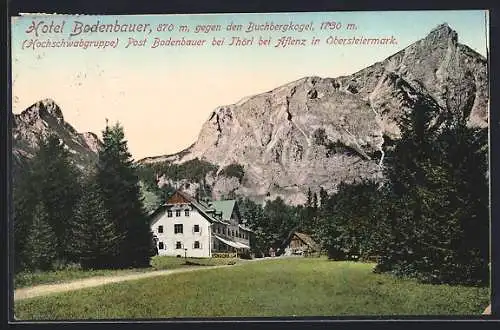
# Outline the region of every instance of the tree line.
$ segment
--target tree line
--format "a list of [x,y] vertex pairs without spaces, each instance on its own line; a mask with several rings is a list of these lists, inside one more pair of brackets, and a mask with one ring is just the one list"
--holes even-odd
[[26,162],[20,172],[14,177],[13,192],[14,252],[15,272],[42,270],[49,270],[77,262],[83,269],[144,267],[149,266],[150,259],[154,252],[153,239],[144,205],[136,167],[129,152],[122,127],[118,123],[112,126],[107,124],[102,133],[102,141],[99,147],[97,163],[92,167],[81,170],[72,162],[71,155],[60,138],[55,133],[41,139],[39,148],[33,158]]
[[287,205],[279,198],[262,206],[244,198],[240,200],[242,214],[249,222],[249,226],[255,230],[255,250],[262,252],[270,247],[279,248],[293,229],[310,234],[319,243],[331,259],[340,260],[355,258],[376,261],[375,272],[387,272],[397,276],[414,278],[427,283],[468,284],[472,285],[487,284],[489,280],[489,225],[488,146],[487,129],[473,128],[467,124],[466,112],[444,112],[437,116],[434,109],[424,103],[420,103],[402,117],[402,135],[400,140],[391,142],[392,147],[387,150],[383,167],[385,179],[381,182],[366,180],[354,183],[341,183],[336,193],[328,194],[321,188],[314,193],[309,190],[306,204],[293,207]]

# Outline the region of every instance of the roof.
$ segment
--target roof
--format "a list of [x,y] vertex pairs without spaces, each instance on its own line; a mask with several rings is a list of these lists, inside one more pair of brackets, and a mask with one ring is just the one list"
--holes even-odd
[[[204,203],[198,201],[194,198],[190,196],[190,195],[179,190],[177,190],[167,201],[167,202],[159,207],[153,212],[149,215],[154,223],[156,219],[155,219],[158,214],[164,212],[168,207],[168,205],[183,203],[190,203],[193,207],[197,209],[200,214],[210,222],[212,223],[215,222],[220,223],[222,222],[211,214],[217,213],[216,209],[210,207]],[[174,202],[169,204],[168,201]]]
[[227,221],[230,219],[236,204],[236,200],[223,200],[219,201],[213,201],[209,203],[210,206],[214,208],[219,212],[222,212],[222,220]]
[[221,237],[217,235],[214,235],[215,238],[227,245],[231,246],[235,248],[242,249],[249,249],[249,246],[245,244],[227,239]]
[[295,236],[296,236],[306,244],[311,247],[313,248],[317,248],[318,246],[318,245],[311,237],[311,236],[304,233],[295,232],[292,237]]
[[246,225],[239,224],[238,227],[243,230],[250,232],[253,232],[253,230],[245,226]]

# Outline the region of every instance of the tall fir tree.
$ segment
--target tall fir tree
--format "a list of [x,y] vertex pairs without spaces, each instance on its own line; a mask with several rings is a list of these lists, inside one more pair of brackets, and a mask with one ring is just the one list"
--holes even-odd
[[72,247],[75,255],[84,269],[98,269],[109,268],[114,265],[114,259],[117,255],[120,244],[123,237],[118,234],[109,212],[105,207],[99,187],[93,177],[90,177],[88,182],[86,183],[84,193],[79,201],[75,216],[71,222],[71,229]]
[[14,269],[15,273],[22,271],[28,267],[26,256],[26,244],[29,238],[28,233],[33,223],[33,218],[34,210],[37,204],[37,196],[35,188],[32,183],[31,176],[30,162],[28,160],[21,169],[18,170],[16,175],[13,179],[13,207],[12,214],[14,230]]
[[324,206],[322,205],[327,203],[326,202],[328,198],[328,194],[324,188],[320,186],[319,199],[320,208]]
[[[58,259],[62,262],[73,260],[69,236],[69,222],[73,215],[75,207],[81,192],[79,180],[80,173],[71,161],[69,151],[66,150],[62,141],[56,134],[51,134],[40,141],[40,146],[31,163],[29,170],[29,176],[30,184],[33,190],[29,197],[34,205],[39,202],[42,202],[48,215],[48,221],[55,234],[55,239],[52,243],[55,244]],[[25,196],[27,192],[22,192]]]
[[470,127],[467,123],[467,112],[458,112],[448,119],[438,142],[441,144],[443,163],[448,174],[449,188],[448,202],[450,210],[447,221],[453,221],[455,234],[451,237],[450,246],[453,251],[452,258],[448,256],[446,265],[449,274],[443,273],[439,276],[448,277],[445,281],[450,282],[454,280],[464,283],[487,283],[489,276],[489,197],[488,174],[488,129]]
[[271,243],[266,240],[265,228],[266,230],[267,222],[264,217],[262,206],[256,203],[248,198],[239,198],[238,201],[239,208],[242,218],[246,221],[245,225],[252,229],[255,232],[250,235],[250,245],[252,252],[262,256]]
[[28,232],[25,252],[26,258],[26,262],[30,269],[46,271],[51,269],[54,261],[56,260],[57,256],[56,246],[53,244],[56,240],[55,234],[49,223],[48,218],[49,216],[45,208],[42,203],[38,203],[35,208],[33,215],[33,222]]
[[381,242],[380,246],[383,257],[380,261],[379,269],[390,269],[396,273],[408,276],[420,277],[424,268],[431,268],[430,262],[426,265],[417,265],[422,261],[427,262],[427,256],[433,253],[429,245],[436,244],[440,239],[435,236],[440,220],[440,203],[443,202],[437,192],[446,185],[439,159],[440,155],[437,143],[437,129],[432,126],[432,120],[436,114],[432,108],[423,103],[417,103],[414,109],[405,114],[402,119],[402,136],[392,151],[388,153],[385,163],[386,176],[389,181],[390,189],[386,198],[391,199],[393,203],[389,206],[387,222],[392,223],[390,227],[382,226],[393,234],[393,240]]
[[97,171],[97,180],[103,195],[104,205],[109,211],[118,232],[124,238],[119,247],[119,251],[115,266],[120,267],[144,267],[150,265],[150,258],[154,255],[153,238],[148,219],[144,209],[139,183],[139,179],[131,155],[128,151],[127,143],[122,126],[118,123],[111,127],[106,122],[106,127],[103,133],[103,141],[99,151],[99,157]]
[[382,257],[379,270],[390,270],[397,274],[416,277],[426,282],[443,283],[476,283],[486,281],[488,219],[486,173],[486,155],[483,150],[486,144],[484,132],[467,127],[465,114],[459,111],[451,111],[437,118],[433,109],[421,103],[405,119],[402,137],[386,160],[386,173],[391,185],[386,197],[392,202],[388,207],[385,226],[380,226],[386,233],[379,232],[379,236],[387,238],[380,244]]

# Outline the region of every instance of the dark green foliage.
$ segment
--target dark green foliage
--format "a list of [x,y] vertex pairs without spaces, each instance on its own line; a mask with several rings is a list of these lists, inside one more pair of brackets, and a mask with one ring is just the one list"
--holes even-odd
[[[182,181],[186,180],[191,183],[197,183],[201,186],[196,191],[197,198],[206,198],[211,196],[211,186],[205,183],[205,178],[208,173],[217,171],[218,167],[208,162],[196,158],[181,164],[173,164],[170,162],[166,162],[151,164],[145,164],[137,166],[137,173],[141,181],[144,183],[147,190],[157,195],[162,203],[167,197],[173,193],[176,189],[172,186],[168,184],[161,187],[158,186],[158,178],[162,176],[173,181]],[[231,170],[230,173],[236,173]]]
[[239,198],[239,207],[242,217],[247,220],[247,225],[255,232],[251,237],[251,243],[253,251],[257,254],[266,254],[271,246],[275,249],[282,248],[285,241],[289,236],[291,232],[297,229],[300,219],[300,215],[298,209],[288,205],[279,197],[272,201],[267,201],[264,207],[257,204],[247,198],[243,199]]
[[29,168],[29,163],[27,163],[24,168],[17,173],[13,186],[13,202],[12,200],[13,209],[12,216],[13,214],[14,238],[14,267],[15,273],[17,273],[28,267],[26,259],[26,244],[29,239],[28,233],[32,226],[34,209],[36,205],[37,197],[36,192],[31,183],[31,172]]
[[162,196],[156,192],[161,190],[157,189],[159,190],[154,190],[147,187],[145,183],[141,181],[140,183],[141,193],[143,201],[145,211],[149,214],[150,213],[157,209],[164,201],[160,196]]
[[181,164],[173,164],[169,162],[166,162],[152,165],[155,173],[160,176],[163,175],[167,178],[174,181],[187,180],[191,182],[202,182],[205,178],[206,175],[210,172],[215,172],[218,168],[217,166],[205,161],[196,158],[185,162]]
[[228,177],[234,177],[238,179],[240,183],[242,182],[245,172],[244,173],[244,168],[242,165],[238,164],[234,163],[236,164],[231,164],[225,167],[221,170],[220,175],[222,175]]
[[112,127],[107,125],[103,133],[103,142],[99,151],[99,159],[97,169],[97,180],[102,193],[105,207],[109,212],[119,234],[125,236],[119,247],[119,252],[114,266],[121,267],[141,267],[149,265],[150,257],[155,254],[151,247],[153,239],[148,218],[143,207],[138,176],[130,154],[128,150],[123,128],[117,124]]
[[386,203],[387,218],[380,231],[380,236],[385,238],[380,245],[380,251],[383,257],[378,266],[379,271],[389,271],[402,276],[411,276],[426,282],[439,283],[455,283],[471,284],[486,283],[488,279],[488,247],[489,243],[488,188],[486,176],[487,164],[485,148],[487,144],[486,131],[467,128],[465,117],[457,114],[451,114],[440,121],[444,124],[440,130],[431,126],[433,111],[424,105],[420,105],[406,117],[402,139],[397,144],[386,160],[386,175],[390,182],[385,197],[392,202]]
[[360,155],[358,151],[351,147],[346,145],[339,141],[331,141],[326,134],[325,130],[323,128],[319,128],[314,131],[313,136],[315,144],[324,146],[327,151],[325,156],[330,157],[335,154],[358,155]]
[[285,239],[289,236],[290,232],[296,229],[299,223],[299,215],[295,207],[287,205],[282,198],[278,197],[274,200],[268,201],[264,207],[263,211],[263,215],[266,222],[264,229],[266,242],[275,249],[282,247]]
[[320,209],[320,213],[315,228],[315,237],[319,240],[324,249],[328,251],[329,257],[337,260],[346,258],[348,256],[355,255],[363,258],[367,258],[375,253],[374,240],[374,236],[377,230],[376,226],[378,221],[379,211],[379,198],[378,185],[369,181],[353,184],[348,184],[342,183],[339,187],[338,193],[329,197],[323,193],[323,201]]
[[151,191],[156,191],[160,188],[158,188],[158,183],[157,176],[155,170],[152,165],[147,164],[143,164],[145,165],[139,165],[136,167],[136,171],[139,178],[144,184],[146,189],[150,190]]
[[326,204],[328,197],[328,195],[326,191],[323,187],[320,187],[319,198],[319,202],[322,207],[325,203]]
[[56,236],[56,249],[59,260],[72,260],[68,229],[69,229],[68,221],[72,218],[75,206],[80,196],[81,191],[78,179],[80,174],[71,162],[69,152],[65,149],[63,144],[56,135],[49,135],[41,144],[39,150],[34,159],[31,174],[31,183],[37,194],[36,199],[44,204],[45,209],[48,214],[48,220]]
[[268,227],[265,220],[262,206],[257,204],[251,200],[247,198],[238,198],[238,206],[242,219],[246,220],[246,225],[254,231],[254,233],[250,235],[250,245],[252,252],[262,256],[268,248],[269,244],[266,239],[267,235],[263,231]]
[[142,165],[137,165],[136,169],[139,179],[143,184],[143,189],[157,196],[160,205],[162,203],[175,191],[175,188],[168,184],[159,186],[159,176],[156,169],[155,165],[147,164]]
[[312,192],[310,188],[308,188],[306,204],[302,208],[302,206],[297,207],[296,211],[298,215],[299,220],[298,221],[298,226],[297,230],[299,230],[302,232],[310,234],[314,232],[316,225],[318,213],[318,199],[317,194]]
[[18,172],[14,181],[13,192],[13,200],[14,208],[13,212],[14,226],[15,268],[16,272],[28,266],[26,260],[26,248],[28,231],[33,230],[34,207],[40,203],[48,215],[46,219],[54,234],[54,240],[50,243],[55,247],[56,257],[61,263],[73,261],[68,236],[68,221],[72,216],[81,191],[78,180],[80,173],[71,162],[69,153],[56,135],[52,134],[40,140],[40,146],[33,159],[26,162]]
[[118,234],[109,212],[105,207],[99,187],[93,177],[86,185],[84,193],[78,204],[75,215],[71,223],[71,229],[72,247],[75,255],[78,259],[83,269],[98,269],[109,268],[114,264],[113,259],[118,253],[118,249],[123,238],[122,236]]
[[49,216],[42,203],[36,205],[33,215],[33,221],[31,227],[28,232],[27,239],[25,246],[26,263],[30,269],[35,270],[43,270],[43,271],[51,269],[53,263],[57,257],[56,247],[54,244],[56,237],[54,232],[48,221]]

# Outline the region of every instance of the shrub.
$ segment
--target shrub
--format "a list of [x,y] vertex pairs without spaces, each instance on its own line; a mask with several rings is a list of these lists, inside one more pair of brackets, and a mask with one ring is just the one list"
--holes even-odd
[[245,173],[244,172],[244,168],[242,165],[234,163],[229,165],[222,169],[221,173],[219,174],[228,177],[234,177],[238,179],[240,183],[241,183]]

